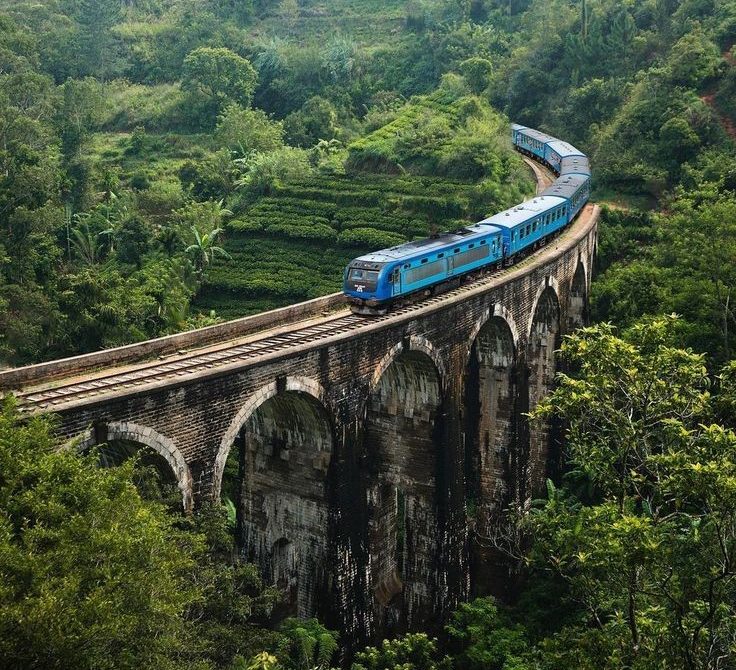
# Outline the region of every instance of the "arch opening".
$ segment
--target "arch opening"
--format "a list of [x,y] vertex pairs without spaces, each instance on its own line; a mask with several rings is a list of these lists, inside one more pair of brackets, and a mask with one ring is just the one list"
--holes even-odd
[[442,402],[441,377],[432,359],[424,352],[410,350],[399,353],[384,370],[370,394],[367,410],[364,453],[368,516],[369,568],[377,629],[386,632],[400,632],[431,617],[436,590],[432,577],[436,563],[438,539],[437,496],[442,428],[441,406]]
[[328,533],[328,474],[333,450],[333,435],[327,411],[317,399],[302,391],[286,390],[267,398],[244,419],[224,464],[221,494],[235,518],[235,531],[239,551],[244,558],[259,565],[265,579],[285,593],[282,615],[309,617],[316,614],[320,594],[327,582],[326,566]]
[[466,481],[468,505],[475,519],[475,527],[481,534],[488,535],[490,526],[506,497],[509,472],[508,457],[516,435],[516,353],[513,334],[508,323],[500,316],[492,316],[484,324],[473,342],[465,379],[465,414],[464,418]]
[[[553,288],[548,286],[542,293],[537,303],[531,326],[528,347],[529,384],[528,403],[528,411],[532,412],[540,402],[554,387],[556,368],[556,351],[560,344],[560,307],[557,295]],[[542,421],[533,421],[529,426],[529,445],[526,484],[523,494],[526,501],[542,489],[548,475],[554,468],[553,462],[556,458],[556,450],[551,448],[556,441],[552,422],[546,419]]]
[[498,314],[486,320],[480,328],[472,344],[465,374],[463,427],[464,435],[465,461],[466,504],[471,535],[470,554],[471,589],[475,595],[504,595],[508,582],[504,559],[488,545],[487,539],[503,521],[502,515],[508,501],[512,483],[512,461],[517,451],[514,447],[518,433],[517,380],[517,356],[514,333],[508,321]]
[[566,332],[570,333],[579,328],[583,327],[588,321],[587,286],[585,267],[581,260],[579,261],[571,283],[571,287],[569,293],[568,306],[566,312],[567,327]]
[[109,422],[94,425],[76,448],[83,453],[87,453],[93,448],[97,450],[99,466],[103,468],[120,466],[133,458],[138,459],[133,474],[133,480],[143,498],[163,503],[171,510],[190,511],[192,506],[192,484],[189,469],[181,454],[171,440],[151,429],[130,423]]

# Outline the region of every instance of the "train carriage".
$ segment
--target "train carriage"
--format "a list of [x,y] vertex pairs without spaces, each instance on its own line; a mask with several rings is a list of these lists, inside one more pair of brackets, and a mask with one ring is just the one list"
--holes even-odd
[[578,174],[590,177],[591,176],[591,172],[589,160],[586,156],[572,156],[568,157],[563,157],[561,161],[561,166],[559,172],[560,177],[570,174]]
[[541,196],[557,196],[565,199],[567,203],[568,221],[573,219],[588,200],[590,192],[590,177],[584,175],[573,174],[563,176],[557,180],[549,187],[542,192]]
[[583,159],[585,155],[569,143],[559,140],[553,140],[546,143],[544,159],[558,176],[561,174],[561,167],[563,159],[578,157]]
[[538,242],[566,225],[568,221],[568,213],[567,204],[564,198],[552,196],[540,196],[510,209],[497,214],[482,221],[483,224],[496,226],[501,228],[504,241],[504,252],[507,257],[511,257],[530,247],[534,247]]
[[376,313],[397,299],[424,291],[438,284],[467,274],[479,268],[501,262],[503,255],[503,238],[500,228],[479,223],[455,232],[442,234],[437,237],[408,242],[401,245],[359,257],[351,262],[345,273],[344,290],[354,311],[361,313]]
[[556,138],[537,130],[526,128],[516,130],[514,145],[523,152],[546,162],[546,146],[549,142],[554,141]]

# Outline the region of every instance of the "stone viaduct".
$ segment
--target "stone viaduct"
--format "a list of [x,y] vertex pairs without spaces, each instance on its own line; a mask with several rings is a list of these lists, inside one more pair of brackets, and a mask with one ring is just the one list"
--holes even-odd
[[561,336],[584,323],[597,233],[598,208],[589,204],[574,224],[546,246],[517,265],[380,318],[351,315],[338,294],[280,310],[150,342],[0,373],[0,390],[17,394],[23,412],[56,412],[60,437],[79,447],[123,441],[138,443],[157,453],[177,480],[186,510],[227,493],[235,502],[242,555],[260,565],[266,578],[284,589],[289,612],[302,616],[315,615],[356,641],[440,623],[459,600],[479,591],[503,592],[506,584],[480,539],[491,534],[500,509],[512,505],[524,507],[556,467],[559,456],[553,425],[530,425],[526,415],[552,387]]

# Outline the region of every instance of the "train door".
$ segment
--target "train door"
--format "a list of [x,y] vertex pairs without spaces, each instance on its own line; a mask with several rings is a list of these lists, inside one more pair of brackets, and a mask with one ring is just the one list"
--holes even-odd
[[397,295],[401,294],[401,271],[399,267],[398,267],[393,270],[391,278],[392,291],[392,295]]
[[454,272],[454,257],[450,255],[447,259],[447,276],[453,276]]

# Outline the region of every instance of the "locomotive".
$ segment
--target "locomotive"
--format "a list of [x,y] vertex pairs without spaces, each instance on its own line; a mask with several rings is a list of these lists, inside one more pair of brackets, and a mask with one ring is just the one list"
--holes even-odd
[[509,265],[545,243],[573,220],[589,199],[591,174],[588,158],[572,145],[539,131],[512,123],[511,138],[516,150],[548,167],[558,177],[554,183],[535,197],[469,226],[434,237],[416,240],[361,256],[350,262],[344,273],[343,290],[354,314],[381,315],[393,307],[459,284],[464,279],[479,271],[488,271]]

